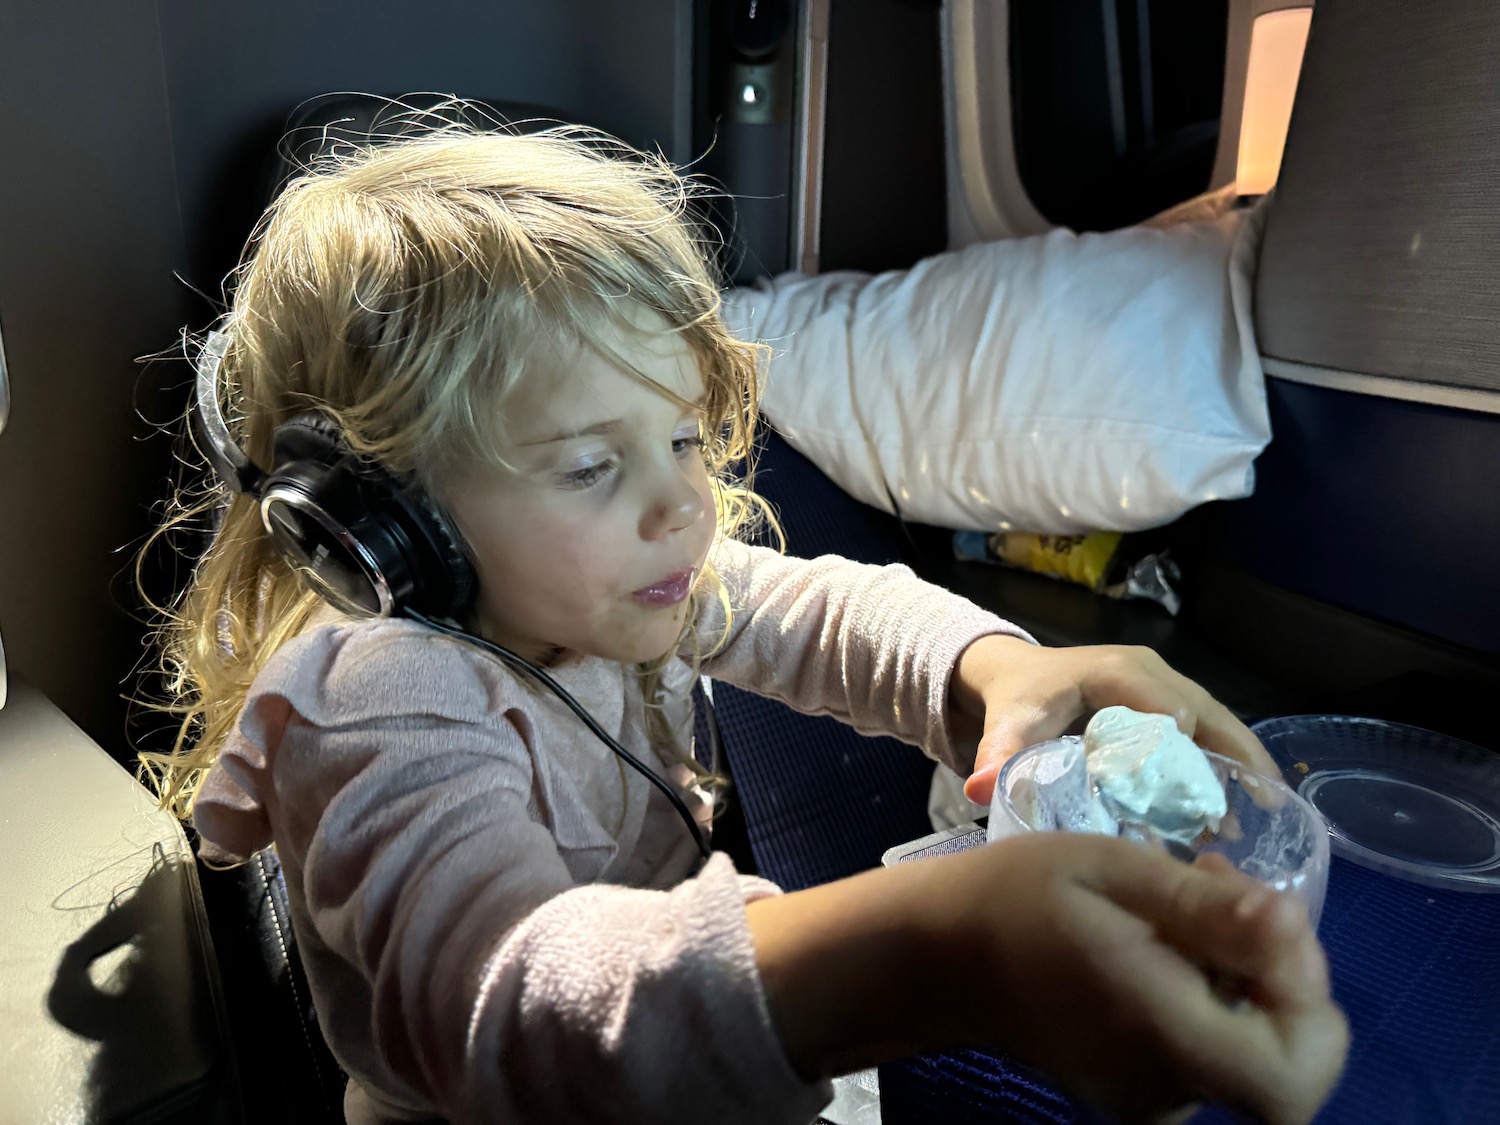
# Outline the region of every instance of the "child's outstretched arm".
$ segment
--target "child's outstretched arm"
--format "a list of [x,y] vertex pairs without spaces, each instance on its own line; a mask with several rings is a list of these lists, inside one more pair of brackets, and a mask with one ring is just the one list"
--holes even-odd
[[968,775],[978,735],[960,752],[950,736],[951,678],[960,654],[984,637],[1003,634],[1026,648],[1034,647],[1025,632],[962,598],[923,581],[903,565],[872,566],[829,555],[806,561],[728,540],[716,544],[713,560],[728,589],[733,610],[727,633],[712,604],[699,625],[703,645],[716,647],[702,670],[712,677],[778,700],[806,713],[835,716],[863,733],[890,735],[919,746],[960,773]]
[[977,745],[974,768],[964,787],[969,800],[988,805],[1001,766],[1011,756],[1027,746],[1062,734],[1073,722],[1109,705],[1125,705],[1138,710],[1172,715],[1183,732],[1215,752],[1237,759],[1256,771],[1276,778],[1280,772],[1253,733],[1203,688],[1170,668],[1153,650],[1124,646],[1038,647],[1008,636],[992,635],[978,639],[963,652],[954,668],[950,693],[952,735],[962,751]]
[[[731,542],[719,543],[714,557],[735,604],[725,645],[703,667],[709,675],[784,701],[799,710],[836,716],[862,732],[888,734],[916,744],[969,780],[965,790],[971,800],[987,805],[1003,760],[1028,745],[1061,734],[1075,721],[1114,703],[1173,715],[1182,729],[1207,747],[1275,777],[1278,771],[1254,735],[1207,691],[1173,670],[1150,649],[1122,646],[1042,647],[1017,628],[958,596],[923,581],[904,566],[869,567],[832,556],[805,561]],[[717,621],[708,620],[705,639],[712,642]]]
[[1071,1090],[1129,1120],[1146,1119],[1203,1099],[1230,1103],[1276,1125],[1307,1122],[1325,1100],[1341,1068],[1347,1047],[1347,1026],[1330,999],[1325,961],[1300,904],[1220,864],[1188,866],[1136,844],[1115,838],[1047,834],[1013,838],[965,853],[881,869],[818,888],[749,903],[747,914],[771,1013],[794,1066],[806,1075],[846,1071],[912,1053],[958,1045],[989,1045],[1043,1068]]

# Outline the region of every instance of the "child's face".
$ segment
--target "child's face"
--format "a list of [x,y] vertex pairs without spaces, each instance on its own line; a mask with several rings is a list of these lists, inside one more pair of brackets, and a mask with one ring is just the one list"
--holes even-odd
[[[686,614],[688,593],[706,557],[715,530],[709,477],[700,449],[700,410],[685,406],[591,351],[573,350],[565,355],[540,357],[504,404],[508,430],[505,458],[515,471],[483,467],[451,480],[442,497],[473,550],[480,589],[476,607],[482,634],[534,660],[547,660],[561,653],[588,653],[631,664],[657,659],[676,643]],[[692,354],[680,339],[663,333],[620,341],[619,350],[638,369],[691,404],[700,401],[704,386]]]

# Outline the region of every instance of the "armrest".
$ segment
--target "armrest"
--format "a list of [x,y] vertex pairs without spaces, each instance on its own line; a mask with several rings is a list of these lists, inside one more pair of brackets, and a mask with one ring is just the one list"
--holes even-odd
[[217,968],[207,934],[192,855],[176,819],[158,810],[148,792],[34,688],[13,678],[0,718],[0,914],[7,921],[0,943],[0,1008],[5,1012],[5,1066],[0,1069],[0,1101],[8,1119],[20,1121],[145,1120],[213,1123],[237,1120],[230,1061],[220,1017]]

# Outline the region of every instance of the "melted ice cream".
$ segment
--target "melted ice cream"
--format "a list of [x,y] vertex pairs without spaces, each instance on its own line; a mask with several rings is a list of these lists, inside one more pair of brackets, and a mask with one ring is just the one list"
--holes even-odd
[[1226,810],[1224,788],[1202,750],[1178,728],[1172,716],[1141,713],[1121,705],[1101,709],[1085,728],[1084,740],[1088,775],[1106,805],[1121,820],[1147,825],[1160,837],[1187,844],[1207,828],[1215,831]]

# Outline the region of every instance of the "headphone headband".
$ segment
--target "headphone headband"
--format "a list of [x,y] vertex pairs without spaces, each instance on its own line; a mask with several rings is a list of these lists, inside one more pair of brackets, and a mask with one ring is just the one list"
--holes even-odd
[[221,410],[218,397],[219,372],[232,338],[226,333],[216,330],[209,334],[197,358],[195,388],[196,414],[205,443],[204,450],[219,480],[236,493],[258,495],[267,475],[250,460],[233,439]]

